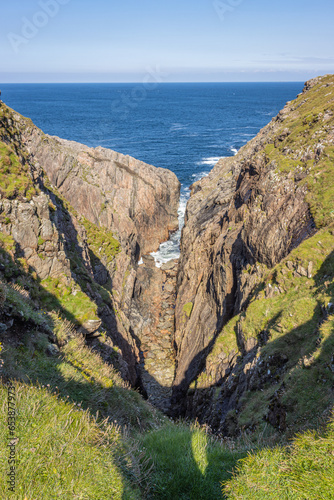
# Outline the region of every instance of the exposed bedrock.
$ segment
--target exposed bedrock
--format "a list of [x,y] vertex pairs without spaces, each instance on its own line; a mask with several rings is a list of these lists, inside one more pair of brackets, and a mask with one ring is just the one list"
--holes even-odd
[[159,268],[156,267],[152,256],[144,257],[144,264],[138,268],[131,310],[130,319],[132,334],[136,341],[139,352],[139,369],[142,388],[149,400],[163,411],[168,412],[170,408],[170,401],[175,370],[174,335],[174,312],[176,292],[177,261],[171,261]]
[[[133,385],[140,385],[152,400],[154,391],[153,385],[159,388],[159,395],[154,397],[158,406],[164,406],[171,390],[174,373],[173,337],[174,320],[171,315],[176,297],[170,290],[175,288],[176,270],[169,268],[158,270],[146,254],[157,250],[161,242],[167,240],[170,233],[178,228],[178,212],[180,185],[175,174],[165,169],[156,168],[134,159],[103,148],[92,149],[80,144],[46,135],[28,120],[0,102],[0,140],[16,153],[22,177],[26,183],[31,176],[33,196],[26,197],[16,194],[6,198],[6,192],[0,192],[0,231],[14,238],[16,245],[15,257],[25,259],[26,265],[32,268],[40,280],[58,280],[75,290],[79,288],[89,299],[101,321],[91,318],[82,330],[89,336],[98,336],[100,331],[90,332],[88,326],[97,324],[107,331],[108,340],[103,349],[103,357],[114,356],[116,345],[120,350],[120,369],[124,377]],[[137,265],[137,261],[142,254],[149,267]],[[148,305],[140,290],[141,285],[149,298]],[[142,315],[138,325],[136,314]],[[150,333],[154,341],[147,341]],[[146,359],[144,367],[141,359]]]
[[[85,217],[91,222],[105,227],[113,232],[119,239],[124,250],[137,259],[142,255],[155,251],[159,248],[160,243],[168,239],[170,232],[176,231],[178,227],[177,213],[180,193],[180,184],[175,174],[168,170],[154,167],[143,162],[102,147],[93,148],[74,142],[46,135],[28,120],[6,107],[7,112],[2,116],[3,126],[1,133],[2,140],[9,141],[15,148],[15,143],[20,145],[30,157],[30,163],[34,164],[35,168],[42,167],[51,182],[79,214]],[[13,129],[16,134],[9,134]]]
[[[310,212],[308,189],[305,179],[310,171],[311,165],[317,165],[323,150],[316,135],[309,141],[303,137],[288,149],[280,146],[289,136],[299,117],[296,102],[288,104],[272,122],[268,125],[234,157],[220,160],[208,176],[193,185],[190,199],[187,206],[186,221],[181,240],[181,253],[177,283],[177,296],[175,314],[175,342],[177,353],[176,359],[177,367],[173,390],[172,406],[176,415],[185,411],[185,395],[189,385],[205,366],[206,358],[224,324],[247,306],[247,300],[266,270],[276,265],[304,240],[315,232],[315,224]],[[278,161],[272,161],[269,153],[276,147]],[[325,128],[327,123],[323,117]]]
[[[231,381],[236,373],[246,372],[255,361],[257,344],[244,342],[241,330],[236,333],[240,360],[233,350],[210,365],[208,355],[223,327],[232,317],[246,310],[252,293],[266,273],[327,222],[325,217],[332,218],[331,201],[321,200],[322,177],[332,163],[334,137],[331,89],[333,82],[328,77],[324,82],[320,79],[309,82],[296,101],[291,102],[234,157],[221,159],[208,176],[192,186],[182,234],[180,259],[158,268],[150,256],[178,225],[177,212],[179,202],[180,184],[174,174],[102,148],[91,148],[44,134],[30,122],[8,108],[2,114],[0,139],[11,146],[24,164],[28,164],[33,178],[42,191],[30,201],[1,199],[0,209],[5,218],[0,230],[12,234],[24,255],[42,279],[61,274],[75,280],[79,273],[73,266],[73,256],[80,255],[87,277],[109,292],[108,301],[98,287],[85,286],[85,291],[98,305],[98,311],[115,345],[120,347],[124,362],[124,377],[141,388],[151,402],[169,414],[194,417],[199,413],[206,422],[213,406],[202,406],[201,396],[211,398],[210,388],[203,393],[195,392],[187,399],[188,387],[204,369],[211,374],[214,382],[224,380],[219,405],[229,411],[235,407],[235,388]],[[106,253],[104,243],[111,233],[120,243],[119,248],[110,239],[111,255]],[[250,387],[248,380],[240,379],[240,387]],[[143,265],[137,266],[139,256],[143,256]],[[50,204],[56,208],[49,216]],[[95,240],[96,228],[101,230]]]

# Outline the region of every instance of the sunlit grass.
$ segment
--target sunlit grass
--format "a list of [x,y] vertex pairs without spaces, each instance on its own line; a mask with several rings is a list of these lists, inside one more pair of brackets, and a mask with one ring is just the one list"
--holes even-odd
[[224,490],[228,499],[243,500],[321,500],[319,499],[330,500],[334,498],[334,425],[333,420],[328,426],[327,431],[320,434],[314,431],[309,431],[298,436],[294,441],[292,447],[269,449],[264,449],[259,452],[251,454],[239,462],[233,478],[225,484]]
[[[1,498],[20,498],[49,500],[59,498],[66,500],[75,499],[89,499],[94,500],[109,499],[138,498],[125,483],[115,461],[115,448],[121,436],[115,427],[108,425],[101,426],[90,416],[89,411],[81,411],[72,404],[65,402],[45,388],[13,382],[16,398],[17,420],[16,435],[18,439],[16,450],[16,492],[14,496],[7,490],[6,478],[7,448],[0,446],[1,468],[0,494]],[[7,388],[0,385],[1,413],[5,416],[7,409]],[[7,435],[6,418],[0,420],[0,442],[7,443]]]

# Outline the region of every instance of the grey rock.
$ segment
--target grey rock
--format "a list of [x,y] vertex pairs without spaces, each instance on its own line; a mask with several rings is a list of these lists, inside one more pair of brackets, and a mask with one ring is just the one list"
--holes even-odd
[[60,350],[58,346],[55,344],[49,344],[46,349],[47,354],[50,356],[58,356],[60,354]]

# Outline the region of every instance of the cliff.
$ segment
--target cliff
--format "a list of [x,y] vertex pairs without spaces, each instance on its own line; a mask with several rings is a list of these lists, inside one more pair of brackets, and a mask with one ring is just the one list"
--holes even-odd
[[[301,379],[291,377],[291,370],[303,365],[303,357],[317,359],[329,340],[325,335],[320,342],[319,326],[325,321],[328,329],[331,319],[327,304],[331,302],[333,236],[334,180],[334,76],[327,76],[307,82],[301,95],[290,103],[251,141],[235,157],[220,160],[209,176],[194,184],[187,207],[185,227],[182,234],[175,318],[176,333],[177,367],[173,393],[173,407],[175,412],[198,418],[226,432],[254,425],[266,417],[276,426],[285,427],[286,413],[290,411],[290,421],[294,419],[292,400],[297,396],[293,384],[301,385]],[[334,401],[331,386],[332,372],[329,368],[332,354],[330,350],[312,375],[322,366],[326,398],[316,411],[321,412]],[[302,301],[304,287],[310,287],[307,296],[312,298],[297,320],[294,300]],[[293,330],[303,332],[304,319],[307,326],[297,345],[282,347],[283,337],[294,336]],[[316,302],[320,287],[327,274],[327,293]],[[312,350],[308,334],[309,322],[314,325]],[[260,416],[258,408],[253,419],[251,411],[258,403],[261,407]],[[282,320],[290,315],[294,322]],[[299,408],[298,417],[306,410]]]
[[[120,349],[119,364],[124,377],[134,385],[141,385],[141,376],[137,366],[140,349],[136,337],[132,335],[132,328],[129,319],[138,268],[137,263],[140,257],[156,250],[178,226],[177,212],[179,201],[180,184],[173,172],[151,166],[137,160],[103,148],[91,149],[83,145],[46,135],[29,121],[2,103],[0,107],[1,175],[0,230],[4,240],[10,239],[10,254],[14,261],[21,259],[20,263],[30,276],[34,273],[41,285],[54,299],[37,296],[36,304],[46,302],[49,308],[61,309],[68,318],[80,324],[91,343],[106,330],[107,334],[106,358],[118,345]],[[31,278],[17,276],[19,284]],[[30,281],[26,288],[34,286]]]
[[[17,485],[29,498],[44,498],[50,491],[60,498],[82,497],[97,498],[243,498],[294,497],[330,498],[333,490],[333,418],[326,428],[334,398],[334,75],[307,81],[304,91],[234,157],[219,161],[208,177],[193,185],[182,236],[180,258],[157,268],[149,253],[176,227],[179,183],[173,174],[101,148],[94,149],[45,135],[29,121],[0,102],[0,392],[3,412],[8,411],[9,394],[14,394],[19,414],[13,448],[18,444]],[[165,418],[155,407],[169,414],[198,420],[194,425]],[[0,491],[3,498],[8,497],[8,471],[3,470]],[[8,440],[8,427],[0,424],[0,440]],[[130,387],[138,387],[149,402]]]
[[178,227],[177,213],[180,185],[175,175],[169,171],[151,166],[135,159],[101,147],[89,148],[81,144],[46,135],[25,118],[2,105],[1,114],[1,139],[18,150],[21,156],[25,154],[31,167],[36,170],[41,166],[51,183],[79,214],[98,226],[102,226],[116,234],[122,246],[130,255],[139,260],[140,256],[157,250],[161,242],[166,241],[170,232],[176,231]]
[[[25,118],[1,104],[0,108],[1,172],[1,226],[2,266],[5,277],[28,291],[34,299],[36,306],[57,311],[81,328],[87,342],[120,371],[123,377],[159,408],[172,415],[196,418],[227,434],[267,423],[284,430],[294,418],[325,412],[333,399],[331,330],[333,223],[334,192],[333,187],[334,129],[333,76],[325,76],[306,83],[303,93],[290,103],[234,157],[220,160],[209,176],[192,185],[181,242],[181,258],[157,269],[149,255],[177,226],[177,210],[180,186],[174,174],[102,148],[91,149],[85,146],[46,135]],[[296,397],[305,380],[317,395],[307,409],[306,396]],[[322,384],[323,399],[312,379]],[[301,405],[294,411],[295,400]],[[143,265],[136,264],[142,255]]]

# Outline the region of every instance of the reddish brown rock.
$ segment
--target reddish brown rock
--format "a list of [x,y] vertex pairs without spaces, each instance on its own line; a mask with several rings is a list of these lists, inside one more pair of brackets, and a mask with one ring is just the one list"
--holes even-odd
[[[35,169],[40,167],[45,171],[51,182],[74,208],[78,213],[97,225],[101,225],[112,231],[120,241],[124,249],[135,258],[157,250],[160,244],[168,239],[169,233],[177,230],[178,226],[177,210],[179,202],[180,184],[175,174],[168,170],[154,167],[143,162],[102,147],[91,148],[75,142],[49,136],[33,125],[30,121],[1,104],[9,112],[10,118],[3,117],[4,126],[0,132],[0,137],[14,146],[16,141],[30,156],[30,163],[34,164]],[[17,132],[13,138],[8,132],[10,128]]]
[[[289,102],[282,112],[234,157],[220,160],[208,176],[193,185],[186,213],[186,223],[182,234],[175,318],[176,322],[175,340],[177,351],[177,367],[174,389],[173,405],[178,413],[188,386],[204,366],[206,357],[223,325],[246,305],[250,293],[259,281],[265,269],[275,265],[315,231],[307,199],[307,185],[288,173],[279,173],[275,164],[269,162],[264,149],[267,144],[272,144],[276,136],[285,138],[289,135],[283,123],[294,107]],[[191,316],[187,317],[183,312],[187,303],[193,303]]]
[[139,348],[140,358],[139,368],[142,388],[150,401],[165,412],[169,411],[175,370],[174,337],[174,308],[176,292],[177,261],[171,261],[160,268],[156,268],[153,257],[144,257],[144,264],[138,268],[130,317],[131,326]]

